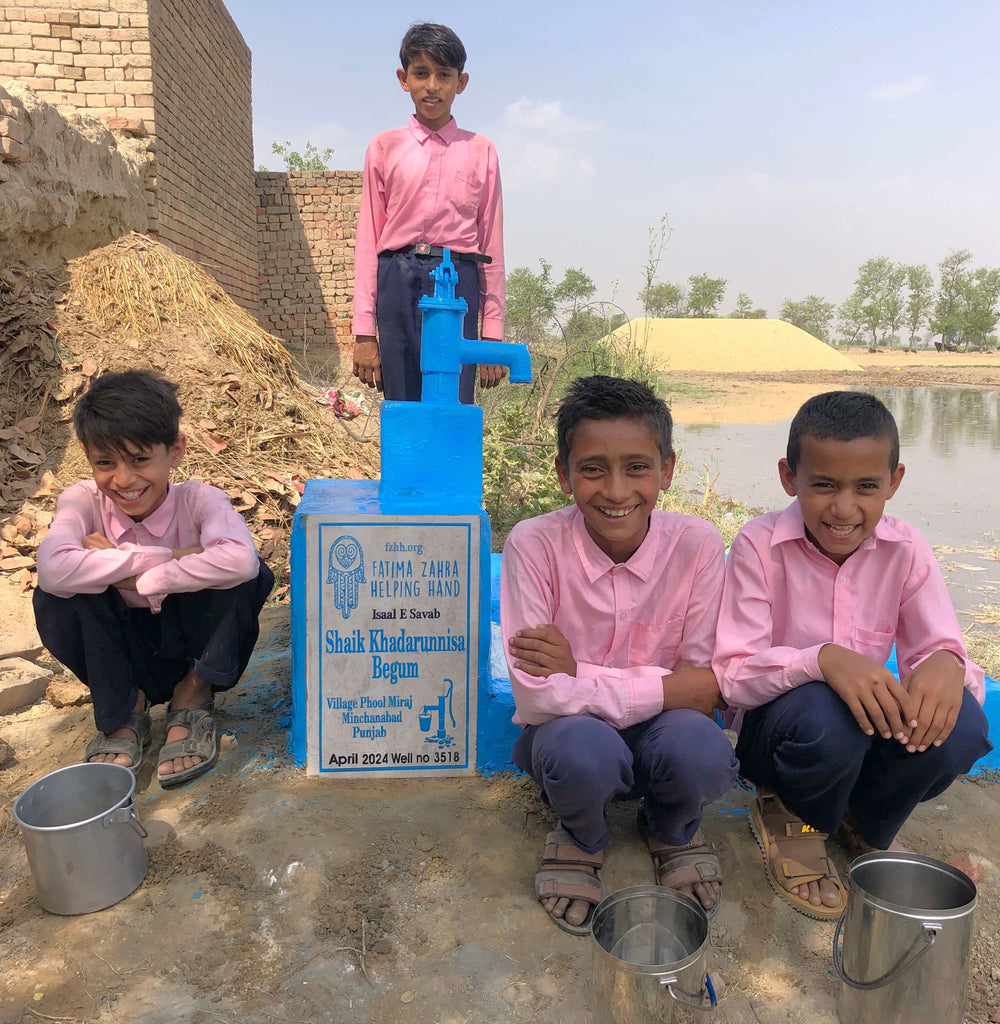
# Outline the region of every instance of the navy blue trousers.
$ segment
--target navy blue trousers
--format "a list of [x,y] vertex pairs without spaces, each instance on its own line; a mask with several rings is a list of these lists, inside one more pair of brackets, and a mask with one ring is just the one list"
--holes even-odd
[[116,588],[109,587],[101,593],[58,598],[37,588],[32,594],[36,623],[43,644],[56,659],[72,671],[91,691],[96,728],[107,734],[124,725],[135,706],[140,688],[152,704],[168,702],[191,666],[216,691],[234,687],[248,664],[259,634],[259,613],[275,582],[270,569],[261,561],[257,578],[232,588],[170,594],[164,599],[160,613],[127,606]]
[[694,710],[679,709],[664,711],[650,720],[620,731],[599,718],[589,715],[567,716],[525,728],[514,746],[513,761],[536,780],[546,803],[555,811],[567,831],[581,848],[591,853],[606,848],[610,835],[605,813],[606,804],[614,800],[644,798],[643,811],[650,834],[670,845],[680,845],[689,841],[699,826],[705,806],[725,793],[737,779],[738,765],[730,742],[713,720]]
[[[433,282],[429,272],[440,264],[442,258],[406,253],[382,253],[378,259],[376,316],[384,398],[395,401],[420,401],[422,389],[422,378],[420,370],[421,318],[418,303],[422,295],[433,295]],[[457,296],[465,299],[468,307],[464,323],[464,338],[479,339],[480,285],[479,264],[452,256],[458,276]],[[459,400],[465,404],[473,404],[477,369],[473,364],[462,367],[459,383]]]
[[910,754],[897,740],[864,735],[846,704],[824,681],[803,684],[767,704],[747,712],[742,724],[737,749],[743,775],[757,785],[773,788],[791,811],[822,832],[835,833],[849,808],[862,837],[876,849],[886,849],[918,803],[938,796],[961,774],[968,772],[976,761],[991,750],[985,713],[967,689],[955,727],[941,746]]

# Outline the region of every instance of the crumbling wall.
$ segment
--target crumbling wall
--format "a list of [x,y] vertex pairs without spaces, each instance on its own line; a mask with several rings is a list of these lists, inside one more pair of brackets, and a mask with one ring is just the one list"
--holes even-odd
[[[0,8],[0,81],[11,79],[65,112],[72,110],[98,117],[109,127],[146,139],[152,159],[146,179],[147,231],[205,266],[237,301],[252,312],[256,311],[258,266],[252,143],[250,50],[220,0],[65,0],[60,8],[49,7],[44,0],[15,0]],[[7,135],[9,148],[18,141]]]
[[147,168],[146,142],[120,130],[115,134],[94,118],[72,114],[64,115],[23,86],[11,83],[0,87],[0,264],[51,265],[106,244],[131,230],[146,231],[148,216],[145,188]]
[[361,171],[338,171],[316,172],[256,173],[258,203],[257,214],[260,260],[260,303],[257,317],[264,327],[300,350],[306,345],[316,345],[330,351],[350,340],[353,291],[354,245],[362,186]]

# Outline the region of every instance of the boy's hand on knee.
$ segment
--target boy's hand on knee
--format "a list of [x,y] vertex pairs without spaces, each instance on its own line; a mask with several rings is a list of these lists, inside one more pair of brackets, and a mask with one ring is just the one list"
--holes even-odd
[[922,752],[932,745],[940,746],[952,731],[962,705],[964,686],[964,667],[954,655],[946,651],[937,651],[922,662],[911,674],[904,678],[903,683],[917,707],[916,716],[917,724],[908,738],[906,746],[908,752]]
[[576,676],[577,667],[569,642],[554,625],[548,624],[529,629],[519,630],[509,641],[509,652],[514,661],[514,667],[532,676],[546,677],[554,673],[564,673],[571,676]]
[[89,550],[104,550],[113,549],[117,546],[109,540],[106,536],[100,533],[92,533],[85,536],[83,540],[83,548]]
[[487,389],[495,387],[499,385],[507,374],[507,367],[502,365],[479,365],[479,380],[481,389]]
[[380,355],[378,344],[375,336],[358,336],[355,340],[353,355],[353,373],[363,384],[381,391],[382,387],[382,381]]
[[663,677],[663,710],[691,709],[712,717],[716,708],[725,709],[727,705],[720,693],[716,677],[711,669],[695,667],[689,662],[681,658],[676,664],[671,674]]
[[878,734],[887,739],[895,737],[902,742],[907,741],[916,723],[916,702],[889,670],[861,654],[830,642],[821,648],[818,661],[824,679],[845,703],[866,735]]

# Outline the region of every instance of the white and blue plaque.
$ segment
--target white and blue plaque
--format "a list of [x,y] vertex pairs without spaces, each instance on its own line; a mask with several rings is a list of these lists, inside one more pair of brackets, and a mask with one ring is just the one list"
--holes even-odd
[[306,767],[309,774],[402,776],[475,774],[476,698],[478,682],[481,517],[474,516],[353,515],[305,516],[306,571]]

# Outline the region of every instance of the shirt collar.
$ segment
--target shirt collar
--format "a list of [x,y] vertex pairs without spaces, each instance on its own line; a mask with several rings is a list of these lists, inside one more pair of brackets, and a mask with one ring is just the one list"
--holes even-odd
[[574,543],[589,582],[594,583],[602,576],[612,571],[616,565],[621,565],[635,576],[644,581],[649,579],[656,563],[656,558],[659,547],[659,532],[655,513],[651,516],[649,529],[641,545],[625,563],[616,563],[599,547],[589,534],[581,512],[574,505],[572,527]]
[[128,532],[140,527],[152,536],[163,537],[170,525],[176,518],[177,495],[176,486],[170,485],[163,502],[155,511],[138,523],[121,511],[113,501],[102,493],[101,500],[107,504],[109,511],[108,518],[112,539],[116,542]]
[[[772,534],[770,545],[772,547],[791,541],[800,540],[806,543],[811,547],[815,547],[806,535],[800,504],[795,500],[780,513]],[[859,550],[867,550],[875,547],[878,541],[891,542],[905,540],[890,517],[883,515],[872,532],[859,546]]]
[[456,138],[458,130],[457,123],[453,115],[439,131],[433,131],[419,121],[415,115],[411,115],[408,126],[410,133],[419,144],[424,145],[432,136],[437,136],[447,144],[452,142]]

